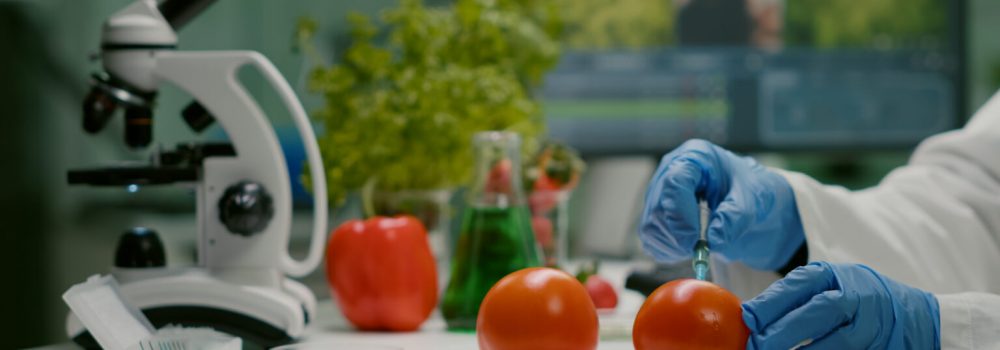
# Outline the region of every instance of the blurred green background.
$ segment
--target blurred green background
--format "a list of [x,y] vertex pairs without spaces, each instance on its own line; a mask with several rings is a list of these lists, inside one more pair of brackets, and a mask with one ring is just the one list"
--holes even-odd
[[[145,159],[145,154],[128,151],[121,142],[120,120],[96,136],[87,135],[80,129],[80,106],[90,73],[100,67],[88,57],[96,52],[102,20],[130,1],[120,0],[40,0],[32,1],[0,1],[0,90],[4,119],[0,132],[3,169],[0,173],[3,243],[4,293],[3,345],[9,349],[64,341],[63,325],[66,309],[59,296],[66,288],[92,274],[107,271],[116,237],[127,227],[156,221],[164,240],[194,237],[189,218],[194,208],[194,195],[178,189],[151,189],[130,197],[124,191],[71,188],[65,184],[65,170],[120,159]],[[291,50],[292,34],[298,16],[313,15],[321,24],[317,43],[328,55],[346,38],[344,16],[350,10],[372,14],[396,2],[391,0],[300,1],[222,0],[180,32],[180,50],[246,49],[259,51],[270,58],[298,91],[308,111],[317,107],[321,101],[303,90],[305,70],[303,58]],[[967,9],[968,49],[967,105],[972,112],[1000,86],[1000,42],[994,38],[999,29],[1000,2],[992,0],[971,0]],[[810,174],[824,181],[857,188],[873,185],[889,170],[905,162],[908,154],[902,151],[870,154],[797,154],[786,159],[790,168]],[[160,93],[154,140],[165,145],[203,137],[192,133],[177,116],[190,99],[175,88],[166,87]],[[278,99],[268,91],[262,81],[251,75],[244,80],[276,123],[287,122]],[[624,40],[619,43],[670,42],[669,34]],[[587,12],[585,6],[567,7],[567,14]],[[189,258],[190,250],[173,253],[177,259]],[[649,10],[634,13],[652,15]]]

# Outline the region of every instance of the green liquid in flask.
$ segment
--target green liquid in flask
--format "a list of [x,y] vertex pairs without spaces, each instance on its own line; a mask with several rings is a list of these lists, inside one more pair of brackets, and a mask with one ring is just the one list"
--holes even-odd
[[451,268],[451,278],[440,307],[449,329],[455,331],[474,331],[480,304],[488,291],[494,284],[509,273],[528,267],[540,266],[538,250],[531,227],[529,210],[524,206],[502,207],[467,208],[464,214],[461,232],[457,242]]

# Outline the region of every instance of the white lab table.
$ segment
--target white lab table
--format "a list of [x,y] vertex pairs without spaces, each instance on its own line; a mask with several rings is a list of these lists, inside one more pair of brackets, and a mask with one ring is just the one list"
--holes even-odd
[[[353,329],[348,322],[337,309],[335,303],[324,295],[319,293],[320,300],[315,321],[309,325],[300,342],[305,343],[317,342],[328,343],[328,349],[360,349],[361,345],[384,346],[388,349],[399,350],[460,350],[478,349],[475,333],[448,332],[438,310],[431,317],[418,331],[397,333],[387,332],[361,332]],[[602,262],[600,273],[614,285],[619,294],[619,303],[617,308],[610,312],[599,313],[600,333],[600,342],[598,346],[599,350],[632,349],[631,334],[632,321],[645,298],[640,293],[624,289],[624,280],[630,270],[639,265],[628,262]],[[80,349],[71,342],[37,348],[36,350]],[[575,264],[570,264],[570,271],[576,272]]]
[[[380,345],[406,350],[429,350],[474,349],[478,347],[475,333],[464,333],[448,332],[439,312],[435,311],[431,318],[418,331],[401,333],[379,332],[360,332],[352,329],[331,300],[325,299],[318,304],[317,319],[307,330],[301,342],[328,342],[332,345],[343,345],[344,349],[362,345]],[[601,267],[601,273],[615,286],[619,293],[619,305],[613,312],[599,313],[600,331],[600,341],[598,350],[633,349],[631,338],[632,321],[645,298],[641,294],[623,288],[625,277],[633,266],[623,262],[604,262]]]

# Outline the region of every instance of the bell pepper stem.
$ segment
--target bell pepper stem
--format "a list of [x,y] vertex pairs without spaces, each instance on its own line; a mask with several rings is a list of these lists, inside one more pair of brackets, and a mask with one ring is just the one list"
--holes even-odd
[[361,198],[363,214],[365,218],[371,218],[376,216],[374,201],[374,194],[377,181],[377,177],[370,177],[361,188]]

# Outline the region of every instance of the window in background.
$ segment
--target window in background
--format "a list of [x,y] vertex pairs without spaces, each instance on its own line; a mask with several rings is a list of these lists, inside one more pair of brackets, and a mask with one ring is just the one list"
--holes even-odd
[[687,139],[699,136],[737,149],[899,149],[911,147],[926,136],[956,127],[962,119],[962,35],[963,2],[943,0],[877,0],[860,2],[849,0],[626,0],[611,2],[596,0],[558,0],[563,2],[565,56],[542,90],[551,133],[587,153],[659,153]]

